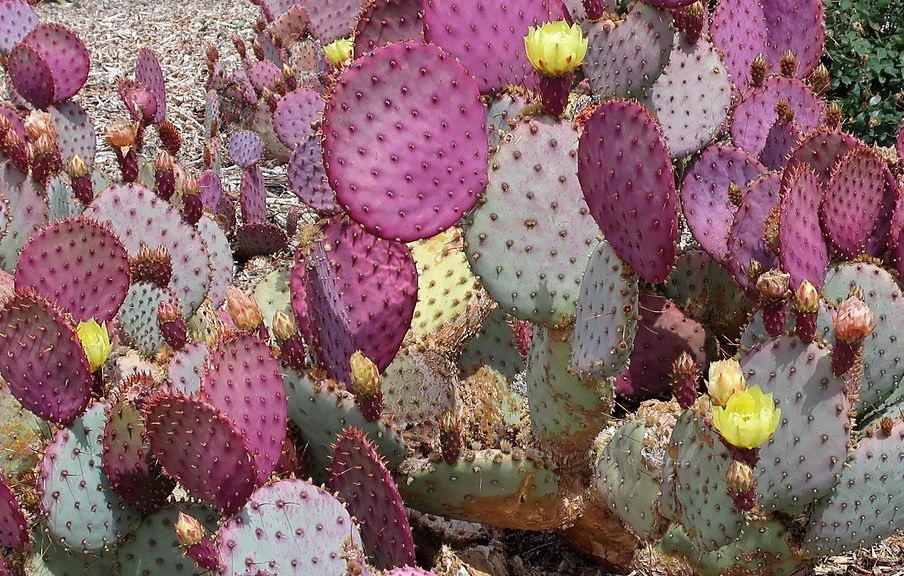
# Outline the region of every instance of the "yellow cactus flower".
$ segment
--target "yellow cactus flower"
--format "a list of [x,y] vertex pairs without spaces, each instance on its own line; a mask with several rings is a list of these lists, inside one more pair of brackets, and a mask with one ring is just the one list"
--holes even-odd
[[740,365],[737,360],[729,359],[730,360],[717,361],[710,364],[707,383],[707,389],[715,405],[724,406],[731,396],[736,392],[745,390],[746,385],[746,381],[743,375]]
[[530,27],[529,31],[524,40],[527,56],[532,65],[541,75],[549,77],[562,77],[572,73],[580,66],[587,52],[589,41],[583,34],[581,27],[577,24],[570,26],[565,21],[551,22],[539,27]]
[[353,56],[354,44],[352,38],[342,38],[324,46],[324,50],[329,60],[335,67],[339,67],[349,60],[351,60]]
[[719,406],[713,406],[713,422],[716,428],[725,440],[736,447],[749,449],[758,447],[768,440],[777,429],[781,416],[781,410],[775,407],[772,393],[764,394],[758,385],[748,389],[734,393],[729,399],[724,408]]
[[112,352],[112,347],[105,324],[101,325],[97,323],[93,318],[89,320],[80,322],[77,327],[77,334],[86,354],[91,371],[94,372],[102,366]]

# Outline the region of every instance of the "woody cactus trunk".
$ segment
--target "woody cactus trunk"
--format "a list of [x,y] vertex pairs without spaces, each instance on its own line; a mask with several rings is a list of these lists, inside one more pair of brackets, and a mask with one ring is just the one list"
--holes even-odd
[[[0,39],[12,102],[0,110],[0,360],[3,454],[0,479],[0,574],[85,575],[423,575],[436,568],[409,519],[424,513],[506,529],[553,532],[612,571],[626,573],[655,558],[663,571],[715,574],[792,574],[830,556],[875,543],[903,528],[904,439],[904,344],[896,324],[903,318],[904,210],[901,198],[904,128],[898,151],[873,147],[842,131],[838,108],[825,100],[823,7],[818,0],[720,0],[714,7],[686,0],[644,0],[621,13],[613,1],[263,0],[253,43],[235,40],[242,67],[227,71],[216,49],[208,50],[203,159],[181,158],[181,133],[167,117],[165,76],[152,50],[141,50],[132,75],[116,84],[125,112],[98,143],[89,113],[74,99],[91,71],[88,50],[63,25],[43,23],[22,0],[0,0],[5,27]],[[262,162],[281,163],[300,208],[274,215]],[[271,272],[253,285],[235,280],[235,263],[250,260]],[[119,172],[106,175],[94,159],[101,146],[113,149]],[[230,161],[242,171],[236,184],[221,169]]]

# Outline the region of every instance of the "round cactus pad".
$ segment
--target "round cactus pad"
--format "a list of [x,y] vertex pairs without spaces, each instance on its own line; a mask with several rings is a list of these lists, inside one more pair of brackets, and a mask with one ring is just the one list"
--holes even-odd
[[577,150],[580,133],[574,126],[543,117],[519,123],[511,133],[511,142],[502,143],[491,158],[489,183],[479,206],[468,216],[465,235],[466,251],[473,270],[489,294],[503,309],[517,317],[537,323],[565,324],[573,317],[584,267],[597,242],[598,231],[583,196],[577,176]]
[[313,133],[312,125],[320,118],[324,108],[324,102],[321,96],[317,92],[303,88],[299,88],[281,97],[273,113],[273,127],[277,136],[283,145],[291,149],[309,139]]
[[611,100],[599,106],[586,124],[578,147],[578,177],[592,215],[615,252],[647,282],[657,283],[666,279],[676,258],[678,233],[677,196],[671,159],[659,128],[648,111],[637,103],[621,100]]
[[23,510],[17,498],[11,489],[6,477],[0,472],[0,546],[18,550],[23,549],[29,542],[29,526]]
[[39,17],[27,2],[20,0],[5,0],[0,5],[0,51],[7,54],[30,32],[39,24]]
[[152,452],[167,473],[178,481],[190,493],[200,498],[214,503],[228,513],[235,512],[244,504],[254,488],[256,475],[253,454],[241,431],[226,416],[200,399],[177,393],[161,392],[150,398],[145,408],[148,438]]
[[412,40],[423,41],[424,36],[423,13],[423,0],[373,0],[365,3],[359,16],[355,34],[355,56],[358,57],[366,53],[391,43]]
[[751,259],[760,262],[765,270],[776,268],[778,264],[776,256],[770,248],[765,239],[765,229],[767,220],[772,212],[778,208],[780,203],[779,192],[781,173],[773,172],[764,175],[749,185],[749,189],[743,194],[741,206],[737,210],[728,238],[728,260],[727,267],[740,286],[747,288],[750,282],[747,272]]
[[128,254],[118,239],[107,227],[82,217],[76,217],[57,222],[38,230],[28,241],[21,252],[15,274],[16,289],[33,288],[71,314],[75,323],[93,318],[99,322],[110,321],[122,305],[129,287],[129,269]]
[[41,24],[29,32],[13,49],[9,56],[8,66],[9,78],[17,92],[37,108],[44,108],[51,104],[64,101],[73,96],[81,89],[87,79],[90,66],[90,56],[83,42],[71,31],[59,24]]
[[324,158],[327,175],[339,202],[353,219],[377,236],[407,242],[432,236],[454,224],[473,206],[486,185],[488,148],[485,113],[475,82],[456,60],[436,46],[402,42],[379,49],[353,62],[339,77],[324,114]]
[[291,154],[287,167],[287,175],[291,189],[302,202],[312,209],[323,214],[333,214],[341,210],[337,204],[335,194],[329,184],[323,163],[323,150],[320,136],[312,135],[300,143]]
[[729,232],[735,213],[738,209],[729,198],[728,189],[731,184],[735,184],[743,190],[749,186],[750,182],[765,172],[765,168],[759,161],[740,150],[726,146],[716,145],[707,148],[700,154],[685,174],[681,190],[681,198],[683,213],[693,236],[704,250],[718,262],[724,262],[728,254]]
[[138,82],[149,89],[154,95],[156,102],[156,111],[154,119],[155,122],[160,122],[166,119],[166,92],[164,75],[158,59],[155,53],[151,50],[147,48],[141,48],[139,51],[135,69],[135,77]]
[[181,511],[197,519],[209,530],[216,530],[218,517],[216,513],[210,509],[202,506],[183,503],[167,507],[145,517],[135,531],[132,538],[118,548],[116,556],[119,562],[121,576],[196,576],[200,570],[192,558],[185,554],[176,537],[174,526]]
[[865,147],[860,147],[845,155],[834,168],[825,189],[825,195],[821,209],[821,217],[824,231],[843,258],[848,259],[856,258],[863,251],[871,234],[878,224],[886,189],[886,164],[875,152]]
[[91,376],[86,355],[70,318],[54,304],[31,290],[19,291],[6,301],[0,313],[0,375],[23,406],[46,420],[67,424],[79,416],[88,404],[91,387]]
[[75,550],[96,551],[115,544],[130,531],[139,518],[138,512],[125,503],[112,488],[102,466],[102,440],[109,404],[97,403],[68,428],[59,429],[46,449],[40,464],[40,478],[38,484],[41,508],[46,518],[47,526],[54,539]]
[[351,539],[351,545],[358,549],[362,547],[361,537],[353,520],[341,503],[326,491],[302,480],[282,480],[256,490],[238,514],[223,525],[215,536],[223,576],[241,576],[251,567],[285,576],[346,576],[346,562],[342,554],[346,541]]

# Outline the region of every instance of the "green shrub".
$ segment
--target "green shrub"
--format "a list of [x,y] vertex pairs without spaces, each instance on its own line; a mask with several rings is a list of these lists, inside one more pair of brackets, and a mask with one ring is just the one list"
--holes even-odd
[[825,0],[827,37],[825,63],[831,73],[832,81],[829,97],[840,101],[848,120],[846,128],[861,138],[886,146],[892,145],[904,111],[904,6],[900,0]]

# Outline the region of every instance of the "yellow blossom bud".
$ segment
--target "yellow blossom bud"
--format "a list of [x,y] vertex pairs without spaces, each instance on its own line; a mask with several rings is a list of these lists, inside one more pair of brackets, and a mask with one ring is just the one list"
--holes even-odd
[[350,358],[350,367],[352,383],[353,388],[356,394],[371,395],[379,394],[381,390],[381,383],[379,371],[375,363],[368,358],[360,351],[355,351]]
[[101,325],[97,323],[93,318],[79,323],[77,327],[77,334],[86,354],[91,371],[94,372],[102,366],[112,352],[112,347],[105,324]]
[[197,544],[204,538],[206,530],[198,519],[180,512],[174,525],[177,541],[182,547],[189,548]]
[[353,58],[354,44],[352,38],[342,38],[324,46],[324,50],[329,60],[335,67],[339,67]]
[[734,393],[728,400],[724,408],[720,406],[713,406],[713,424],[725,440],[735,447],[749,449],[758,447],[768,440],[776,430],[781,418],[781,410],[775,407],[773,395],[763,393],[759,386],[754,386],[749,389]]
[[819,311],[820,296],[814,285],[805,279],[801,283],[795,292],[794,303],[795,310],[802,313],[814,313]]
[[226,291],[225,298],[227,312],[233,320],[237,328],[241,331],[250,332],[258,329],[263,322],[262,314],[256,301],[239,289],[231,285]]
[[754,487],[755,483],[755,477],[752,469],[748,464],[734,460],[725,473],[725,479],[729,493],[742,494]]
[[580,66],[587,52],[589,41],[583,34],[581,27],[577,24],[570,26],[565,21],[551,22],[539,27],[531,27],[524,39],[526,53],[529,60],[533,66],[541,75],[549,77],[562,77],[572,73]]
[[733,359],[717,361],[710,364],[707,385],[707,389],[715,405],[724,406],[730,397],[736,392],[743,391],[747,385],[739,363]]

